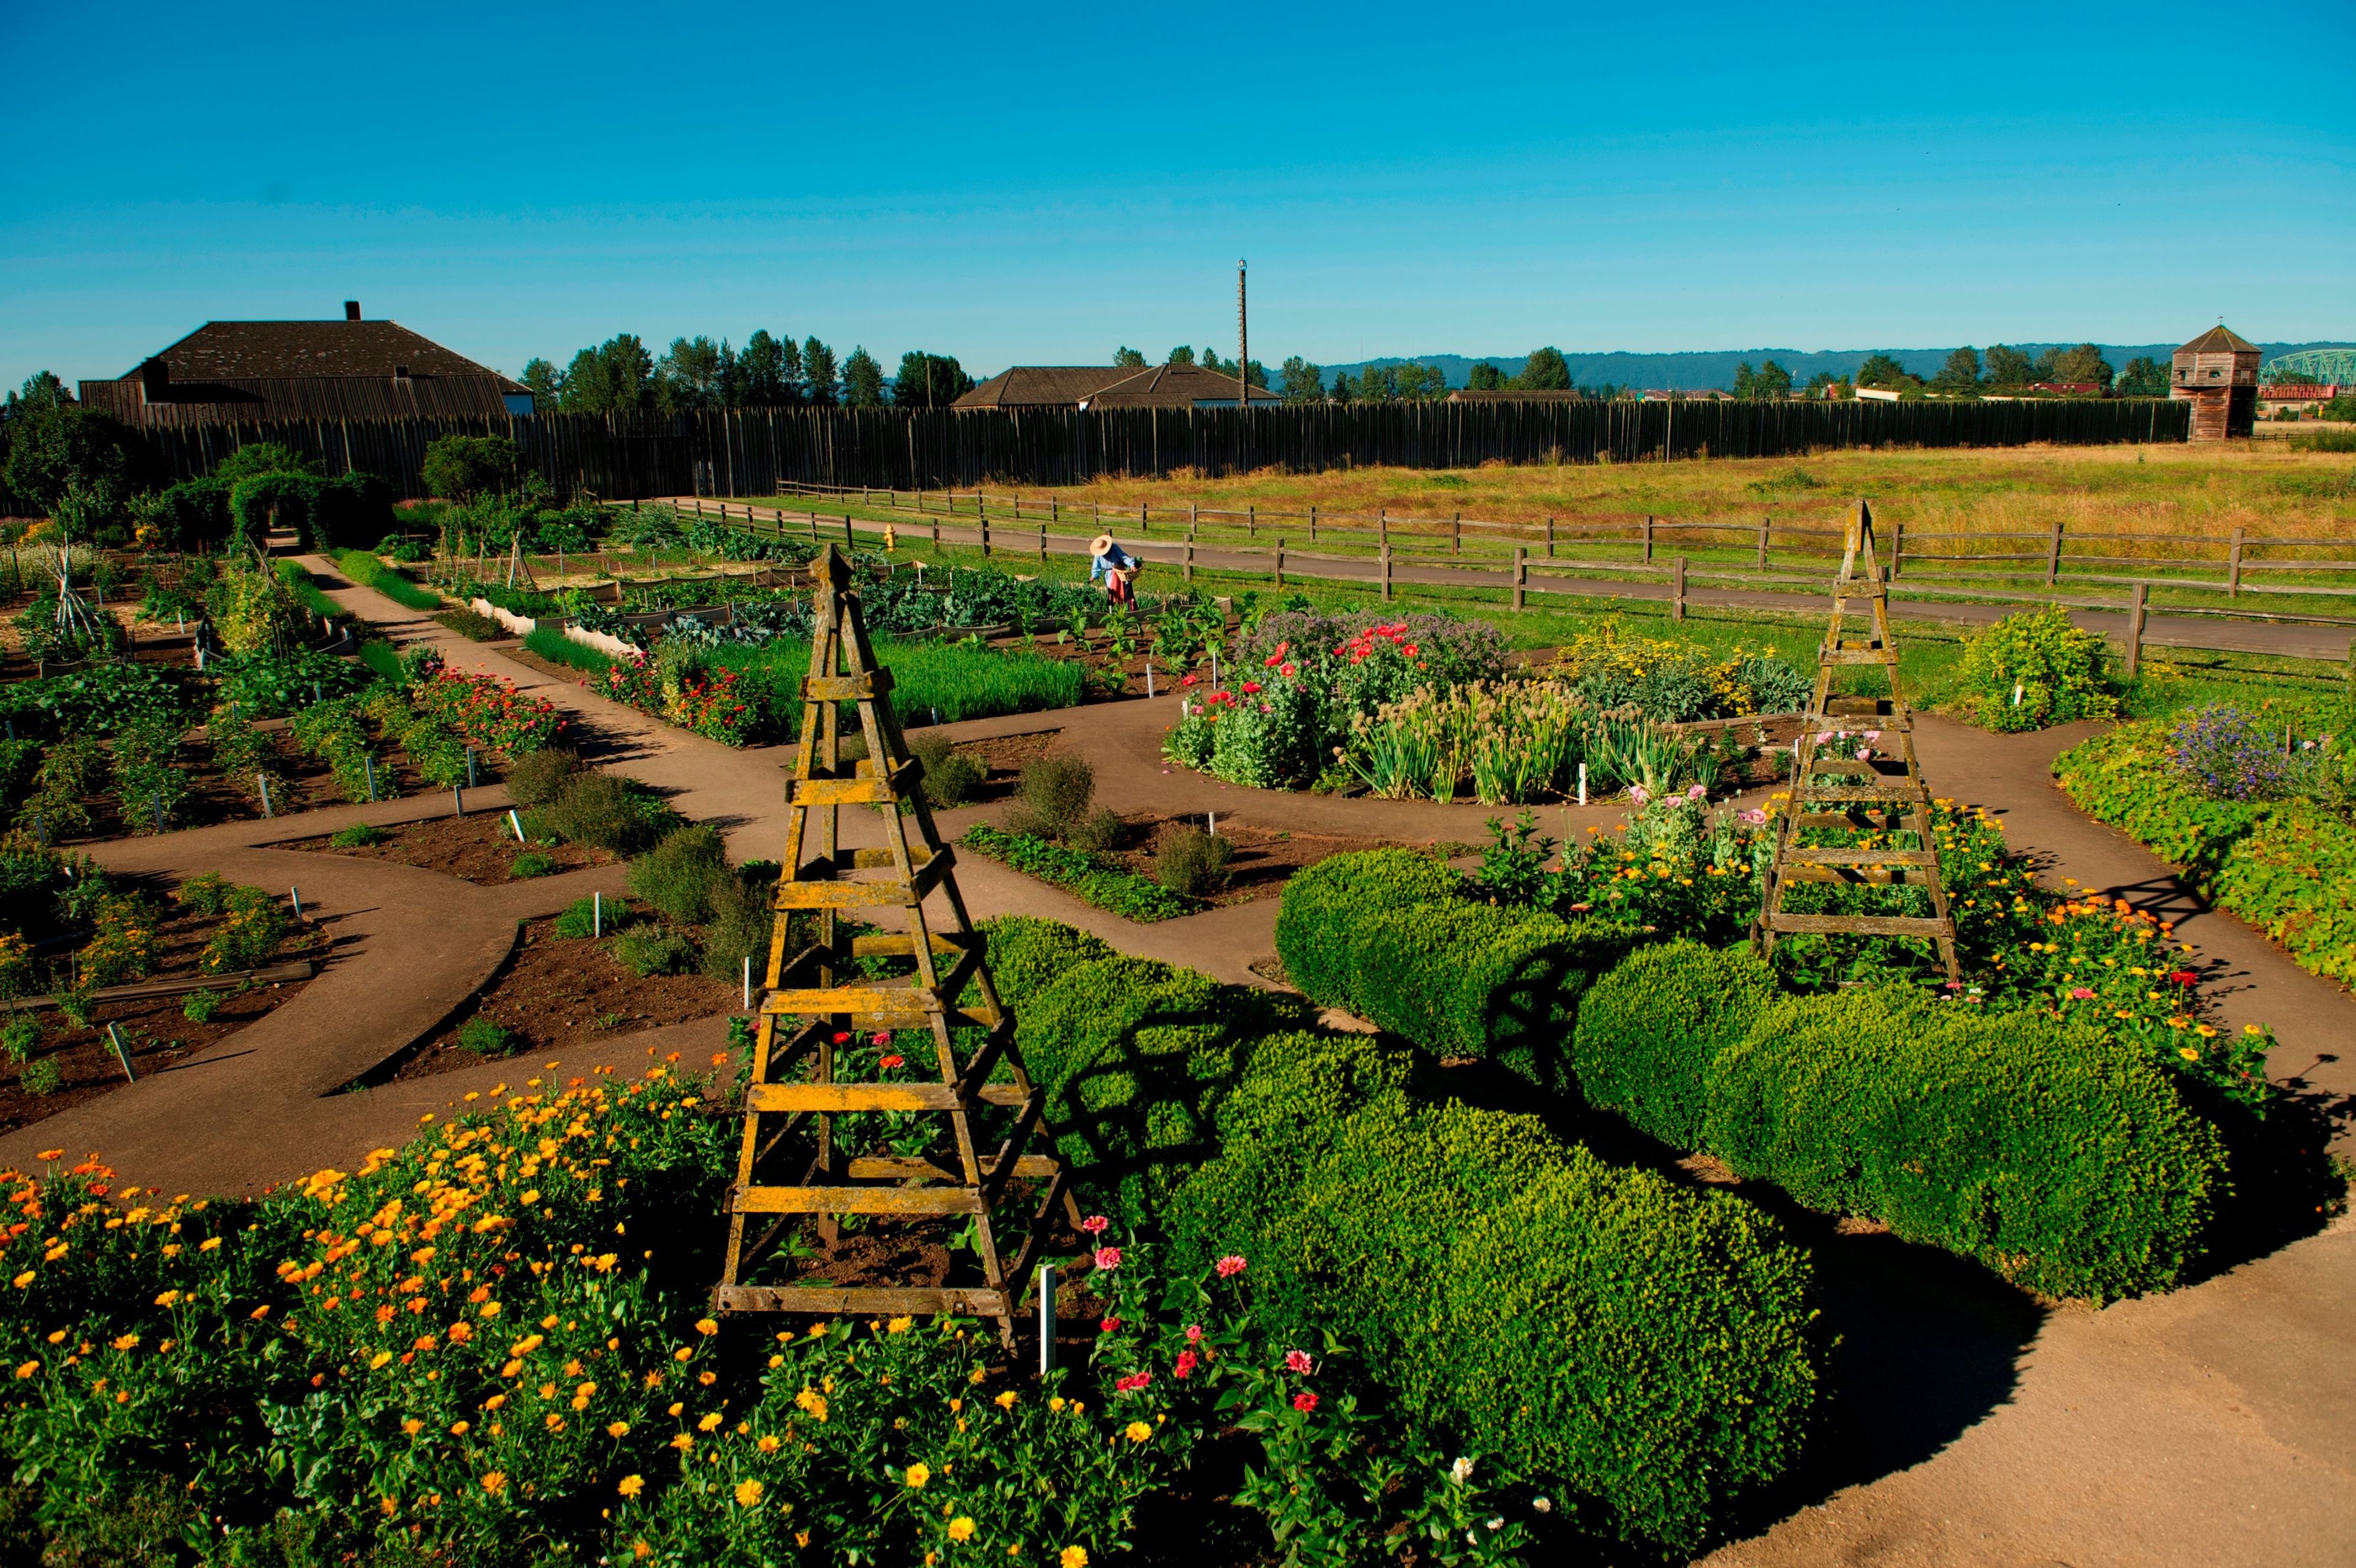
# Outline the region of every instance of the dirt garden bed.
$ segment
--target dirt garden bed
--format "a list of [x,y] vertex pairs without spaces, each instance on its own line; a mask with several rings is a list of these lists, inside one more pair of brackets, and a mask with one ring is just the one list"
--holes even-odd
[[[77,1025],[54,1006],[34,1011],[43,1034],[31,1062],[56,1061],[61,1076],[59,1088],[45,1093],[28,1092],[22,1082],[27,1066],[0,1052],[0,1133],[27,1126],[125,1085],[126,1080],[106,1027],[112,1023],[131,1056],[133,1068],[142,1078],[199,1060],[241,1030],[294,997],[308,981],[288,981],[244,987],[227,980],[206,989],[219,1000],[202,1022],[188,1016],[190,994],[103,1001],[93,1007],[90,1027]],[[218,923],[175,908],[157,928],[162,952],[156,974],[138,985],[198,976],[198,957]],[[306,923],[294,926],[273,965],[309,959],[316,967],[330,955],[335,940],[323,926]]]
[[[1217,835],[1234,845],[1226,888],[1206,898],[1213,906],[1238,904],[1279,895],[1290,876],[1334,854],[1404,847],[1390,840],[1306,833],[1259,827],[1226,820],[1217,824]],[[1203,829],[1208,825],[1203,813],[1174,816],[1123,814],[1124,844],[1107,853],[1125,869],[1150,879],[1153,876],[1156,850],[1166,838],[1186,828]]]
[[545,866],[531,876],[547,876],[616,862],[616,856],[573,843],[527,845],[517,842],[505,811],[482,811],[384,827],[374,830],[380,836],[373,843],[337,845],[330,835],[292,841],[283,848],[402,864],[447,874],[477,885],[496,886],[523,880],[514,869],[518,859],[529,854]]
[[498,1055],[539,1053],[572,1048],[656,1028],[741,1010],[741,987],[699,974],[637,976],[615,957],[613,939],[559,937],[552,918],[526,923],[513,954],[469,1009],[419,1047],[364,1081],[372,1083],[423,1078],[474,1066],[489,1058],[459,1043],[461,1031],[473,1018],[487,1018],[505,1030],[509,1048]]

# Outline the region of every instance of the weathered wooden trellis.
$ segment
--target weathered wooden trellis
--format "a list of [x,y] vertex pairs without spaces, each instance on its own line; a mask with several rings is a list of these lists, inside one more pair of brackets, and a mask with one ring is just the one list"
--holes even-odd
[[[1038,1125],[1044,1095],[1028,1075],[986,962],[984,935],[973,929],[953,876],[954,851],[940,841],[920,788],[921,763],[911,757],[888,699],[893,677],[873,657],[848,559],[833,545],[815,566],[813,645],[798,763],[789,787],[787,831],[763,1001],[744,1094],[744,1123],[737,1178],[728,1195],[729,1238],[714,1305],[723,1312],[963,1314],[996,1317],[1009,1344],[1028,1265],[1058,1205],[1076,1226],[1077,1211],[1055,1157],[1023,1152]],[[822,1242],[833,1243],[841,1215],[970,1221],[982,1283],[917,1287],[746,1284],[785,1231],[803,1216],[816,1216]],[[901,1029],[929,1032],[938,1083],[852,1082],[842,1078],[847,1045],[862,1036]],[[846,1150],[839,1119],[879,1111],[938,1115],[944,1134],[921,1156]],[[1016,1179],[1029,1184],[1037,1200],[1020,1237],[1002,1236],[996,1217]],[[845,848],[840,815],[845,806],[872,815],[885,839],[883,848]],[[904,932],[854,935],[847,911],[897,910]],[[855,703],[868,758],[846,763],[840,724],[841,702]],[[896,981],[860,977],[859,959],[908,958],[915,973]],[[1005,1125],[995,1153],[981,1148],[978,1124],[997,1115]],[[809,945],[788,955],[797,912],[816,922]],[[924,901],[937,891],[948,915],[937,930]],[[747,1243],[747,1220],[766,1220],[766,1230]],[[783,1183],[775,1179],[781,1167],[800,1172]]]
[[[1837,933],[1927,938],[1936,945],[1950,981],[1960,982],[1954,924],[1943,881],[1928,790],[1922,777],[1889,620],[1887,585],[1879,560],[1869,504],[1860,499],[1847,526],[1843,562],[1833,586],[1833,608],[1810,705],[1797,742],[1790,800],[1779,822],[1756,936],[1762,952],[1772,954],[1779,934]],[[1785,900],[1794,883],[1922,887],[1928,896],[1932,915],[1806,913],[1786,911]],[[1831,691],[1837,669],[1861,666],[1881,666],[1889,685],[1889,698],[1835,698]],[[1886,837],[1912,834],[1913,847],[1818,843],[1811,830],[1831,827]],[[1862,639],[1847,635],[1853,601],[1863,601],[1871,628]]]

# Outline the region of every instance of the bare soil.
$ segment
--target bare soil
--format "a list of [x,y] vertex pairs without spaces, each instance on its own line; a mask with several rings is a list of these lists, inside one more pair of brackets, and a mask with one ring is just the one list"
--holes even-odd
[[[61,1087],[45,1095],[27,1093],[21,1084],[23,1066],[0,1052],[0,1133],[27,1126],[123,1086],[126,1080],[105,1026],[112,1024],[131,1055],[133,1068],[142,1078],[197,1060],[297,994],[307,982],[287,982],[241,990],[226,981],[217,989],[221,999],[208,1021],[198,1023],[186,1016],[187,995],[103,1003],[94,1009],[91,1027],[77,1026],[53,1007],[37,1011],[44,1035],[34,1060],[56,1059],[62,1072]],[[215,923],[166,905],[169,917],[158,924],[162,955],[153,979],[176,978],[198,974],[198,958]],[[307,923],[295,927],[273,964],[307,957],[322,961],[329,956],[334,941],[324,928]]]
[[294,842],[287,848],[397,863],[442,872],[478,885],[494,886],[519,880],[512,872],[515,860],[528,851],[555,863],[546,876],[612,862],[616,857],[575,844],[526,845],[517,842],[505,812],[485,811],[387,827],[380,842],[366,846],[337,847],[326,836]]
[[639,976],[614,957],[614,938],[560,938],[551,918],[526,923],[516,950],[472,1008],[419,1048],[367,1081],[373,1083],[427,1077],[479,1064],[484,1058],[456,1044],[459,1027],[475,1016],[488,1017],[509,1031],[519,1055],[569,1049],[655,1028],[741,1009],[740,987],[698,974]]
[[[1294,832],[1222,823],[1217,834],[1234,844],[1227,887],[1208,896],[1214,905],[1239,904],[1279,894],[1293,873],[1335,854],[1403,847],[1388,840]],[[1151,814],[1124,814],[1124,843],[1108,854],[1138,876],[1153,877],[1155,852],[1163,840],[1187,827],[1205,828],[1206,820],[1199,814],[1173,816]]]

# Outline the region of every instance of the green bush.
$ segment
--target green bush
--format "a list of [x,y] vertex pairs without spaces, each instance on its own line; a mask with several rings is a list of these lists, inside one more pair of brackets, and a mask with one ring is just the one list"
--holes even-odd
[[230,507],[231,482],[215,475],[181,482],[158,492],[146,504],[148,517],[162,528],[168,542],[180,550],[197,552],[218,549],[229,539],[234,525]]
[[31,1061],[41,1042],[43,1032],[37,1016],[29,1010],[11,1010],[0,1030],[0,1050],[10,1061],[22,1064]]
[[190,1021],[200,1024],[209,1023],[216,1014],[224,998],[220,993],[208,989],[202,989],[187,994],[182,1005],[182,1015]]
[[1179,1180],[1215,1151],[1213,1118],[1259,1038],[1314,1022],[1300,1003],[1253,988],[1223,985],[1196,972],[1141,958],[1115,956],[1073,967],[1019,1011],[1017,1038],[1029,1068],[1046,1092],[1043,1119],[1055,1132],[1056,1147],[1093,1200],[1128,1227],[1151,1224]]
[[2170,720],[2128,723],[2062,753],[2052,766],[2062,787],[2083,811],[2122,830],[2180,869],[2185,878],[2221,907],[2261,928],[2303,967],[2345,985],[2356,985],[2356,825],[2319,805],[2305,799],[2242,802],[2210,798],[2169,764],[2167,744]]
[[533,879],[548,875],[557,869],[557,863],[552,857],[538,851],[528,850],[515,857],[509,866],[509,876],[520,880]]
[[1349,1006],[1355,988],[1356,927],[1364,919],[1379,912],[1453,897],[1462,880],[1443,863],[1420,851],[1392,849],[1335,855],[1297,873],[1286,883],[1276,924],[1276,943],[1289,981],[1312,998],[1329,1005]]
[[1708,1073],[1719,1052],[1745,1039],[1758,1014],[1776,996],[1772,974],[1748,949],[1715,950],[1687,940],[1641,947],[1594,984],[1580,1004],[1571,1059],[1579,1091],[1590,1104],[1618,1112],[1642,1131],[1687,1151],[1701,1147]]
[[1095,784],[1092,767],[1077,755],[1058,752],[1041,755],[1027,763],[1021,771],[1017,802],[1007,811],[1006,828],[1014,834],[1060,840],[1071,835],[1089,816]]
[[40,1058],[26,1064],[20,1071],[19,1086],[28,1094],[42,1096],[56,1093],[63,1087],[63,1072],[61,1061],[54,1055]]
[[2062,607],[2051,605],[2006,616],[1966,643],[1955,677],[1962,708],[1976,724],[2001,732],[2029,731],[2080,720],[2115,717],[2119,701],[2105,668],[2105,644],[2100,635],[2075,629]]
[[1228,880],[1234,841],[1189,826],[1167,835],[1156,848],[1154,858],[1154,877],[1162,885],[1185,896],[1203,897],[1225,889]]
[[1078,965],[1119,956],[1116,950],[1099,938],[1060,923],[1036,917],[998,916],[980,923],[980,929],[986,941],[986,959],[1001,1000],[1018,1011]]
[[1087,903],[1142,924],[1193,913],[1199,903],[1091,853],[1061,846],[1030,835],[1003,832],[978,823],[960,838],[959,845],[1063,889]]
[[352,825],[337,831],[329,837],[330,845],[337,848],[365,848],[384,841],[389,836],[384,830],[369,824],[361,823]]
[[718,830],[705,824],[676,828],[629,865],[627,875],[628,891],[677,925],[700,924],[710,917],[720,885],[732,878],[726,864],[724,848]]
[[766,889],[751,886],[738,875],[729,874],[716,883],[712,892],[710,912],[702,933],[702,965],[706,975],[734,984],[741,979],[744,960],[751,959],[756,986],[766,970],[772,940],[774,918]]
[[910,741],[908,748],[920,763],[922,784],[927,803],[937,809],[951,809],[967,804],[978,794],[986,778],[986,768],[975,759],[956,752],[948,737],[936,733],[920,733]]
[[694,941],[683,933],[650,926],[639,926],[627,931],[615,941],[616,958],[634,974],[643,976],[688,973],[697,966],[698,954]]
[[1974,1257],[2022,1285],[2047,1294],[2104,1299],[2176,1285],[2203,1251],[2213,1213],[2227,1195],[2223,1149],[2215,1129],[2187,1107],[2165,1072],[2138,1051],[2092,1029],[2030,1011],[1989,1015],[1890,986],[1778,1001],[1761,1015],[1745,1040],[1719,1055],[1709,1075],[1704,1144],[1741,1175],[1770,1179],[1810,1208],[1879,1218],[1899,1236]]
[[512,802],[519,807],[527,808],[544,805],[557,799],[584,765],[578,753],[566,748],[552,746],[511,759],[504,774]]
[[635,853],[650,846],[680,823],[678,815],[645,787],[616,774],[583,772],[566,782],[558,796],[535,813],[536,822],[562,839],[620,854]]
[[533,630],[524,637],[522,645],[525,650],[547,661],[573,668],[593,677],[597,677],[616,667],[616,661],[605,653],[566,636],[561,628],[545,624],[536,624]]
[[461,1049],[486,1059],[508,1057],[519,1050],[524,1042],[510,1030],[487,1015],[478,1014],[463,1023],[455,1034],[455,1043]]
[[[1649,1172],[1618,1169],[1555,1140],[1536,1119],[1462,1106],[1416,1107],[1398,1093],[1379,1093],[1345,1115],[1292,1123],[1288,1136],[1237,1142],[1181,1187],[1172,1212],[1183,1255],[1231,1248],[1249,1258],[1258,1305],[1273,1328],[1349,1330],[1368,1365],[1441,1452],[1484,1452],[1551,1493],[1567,1492],[1608,1531],[1683,1554],[1698,1545],[1735,1496],[1774,1479],[1796,1458],[1815,1397],[1820,1345],[1808,1262],[1763,1212],[1729,1194],[1694,1195]],[[1370,1085],[1328,1072],[1343,1100]]]

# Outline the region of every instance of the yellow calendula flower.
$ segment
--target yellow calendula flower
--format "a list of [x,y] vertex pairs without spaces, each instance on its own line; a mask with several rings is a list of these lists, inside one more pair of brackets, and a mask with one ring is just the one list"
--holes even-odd
[[625,1477],[617,1485],[617,1492],[626,1499],[635,1499],[642,1490],[645,1484],[641,1476],[635,1474]]
[[493,1470],[482,1477],[481,1485],[487,1493],[497,1495],[504,1490],[508,1482],[508,1478],[504,1471]]
[[948,1538],[955,1542],[962,1542],[971,1538],[977,1530],[976,1522],[969,1517],[960,1516],[952,1520],[948,1527]]
[[682,1433],[674,1436],[669,1445],[682,1452],[691,1449],[694,1443],[693,1437],[688,1434]]
[[904,1474],[904,1485],[912,1489],[923,1489],[927,1484],[932,1474],[926,1465],[920,1463],[908,1466]]
[[698,1423],[698,1430],[706,1433],[713,1431],[721,1424],[723,1418],[718,1413],[707,1413]]
[[738,1484],[734,1490],[734,1500],[742,1508],[752,1508],[759,1504],[764,1489],[763,1483],[756,1479],[747,1479]]
[[1013,1390],[1008,1390],[996,1396],[994,1403],[1003,1409],[1012,1409],[1017,1402],[1019,1397],[1018,1392]]
[[1125,1430],[1125,1435],[1132,1444],[1141,1444],[1148,1440],[1151,1435],[1151,1428],[1141,1421],[1132,1421]]
[[774,1435],[764,1435],[756,1440],[756,1447],[763,1454],[775,1453],[781,1445],[780,1438]]
[[424,1424],[423,1420],[412,1417],[404,1420],[402,1424],[404,1434],[414,1437],[423,1429]]
[[1058,1559],[1058,1568],[1087,1568],[1089,1557],[1086,1548],[1073,1544],[1063,1549]]
[[626,1435],[630,1429],[629,1423],[623,1421],[615,1421],[605,1429],[609,1436],[617,1439]]
[[699,1333],[707,1337],[716,1334],[719,1326],[714,1319],[707,1317],[699,1320],[694,1326]]

